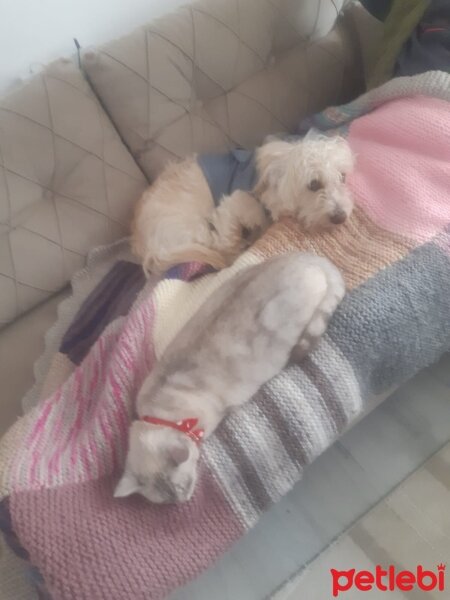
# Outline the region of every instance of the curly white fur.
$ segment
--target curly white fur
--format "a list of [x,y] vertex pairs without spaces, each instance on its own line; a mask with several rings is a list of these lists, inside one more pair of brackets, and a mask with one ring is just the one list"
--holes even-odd
[[239,190],[224,198],[216,209],[210,190],[194,155],[179,163],[169,164],[155,182],[145,191],[136,208],[132,231],[132,249],[143,264],[145,273],[162,273],[176,264],[191,261],[205,262],[218,269],[226,267],[261,234],[268,224],[266,209],[275,222],[286,215],[298,219],[306,229],[335,225],[344,222],[352,211],[352,200],[344,184],[345,176],[353,167],[353,155],[344,138],[320,139],[293,141],[272,140],[260,147],[256,154],[257,182],[253,195]]
[[341,137],[329,138],[321,137],[314,139],[307,139],[297,142],[278,140],[270,141],[257,150],[256,159],[258,175],[258,183],[255,191],[264,206],[269,210],[274,222],[285,216],[296,218],[306,229],[342,224],[352,212],[353,204],[350,194],[345,185],[345,177],[353,169],[354,159],[348,143]]

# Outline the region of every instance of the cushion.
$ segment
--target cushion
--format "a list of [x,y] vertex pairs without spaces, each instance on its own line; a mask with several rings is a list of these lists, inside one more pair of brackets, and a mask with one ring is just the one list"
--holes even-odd
[[69,61],[57,61],[16,91],[0,101],[0,327],[60,290],[84,263],[86,254],[91,247],[111,242],[124,234],[131,207],[146,185],[146,179],[130,155],[79,69]]
[[153,178],[167,161],[194,152],[220,151],[231,146],[254,147],[269,133],[291,130],[302,116],[355,93],[355,80],[359,80],[353,69],[357,54],[345,20],[324,39],[314,38],[330,31],[343,4],[334,0],[295,2],[291,0],[201,0],[147,25],[97,50],[86,50],[83,54],[83,65],[92,85],[134,156],[148,177]]

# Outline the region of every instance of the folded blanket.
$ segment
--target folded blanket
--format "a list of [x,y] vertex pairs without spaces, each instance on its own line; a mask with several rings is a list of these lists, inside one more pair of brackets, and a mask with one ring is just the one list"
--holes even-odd
[[[219,273],[207,273],[202,265],[185,265],[170,271],[162,281],[144,281],[139,267],[126,260],[114,261],[115,253],[97,255],[106,275],[85,301],[63,338],[44,379],[39,382],[40,400],[13,426],[0,445],[0,524],[12,546],[33,565],[35,578],[48,597],[71,600],[159,599],[206,568],[257,521],[262,512],[284,495],[302,475],[302,470],[332,443],[364,410],[371,397],[401,383],[450,349],[450,111],[450,76],[434,72],[412,78],[397,79],[343,107],[328,110],[307,125],[344,133],[357,155],[357,169],[349,179],[357,207],[348,223],[328,233],[306,234],[292,222],[278,224],[230,268]],[[133,403],[140,383],[178,331],[216,289],[242,268],[296,248],[328,256],[342,271],[349,291],[316,350],[299,366],[291,365],[264,387],[248,405],[228,419],[204,445],[199,482],[193,500],[181,506],[152,506],[140,497],[117,501],[112,495],[126,452],[128,423],[133,413]],[[94,259],[84,275],[90,279],[97,269]]]

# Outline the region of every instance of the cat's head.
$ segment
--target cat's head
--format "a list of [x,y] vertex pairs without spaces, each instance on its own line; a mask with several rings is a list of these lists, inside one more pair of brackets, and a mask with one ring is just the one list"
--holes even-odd
[[153,503],[176,503],[188,501],[192,496],[197,478],[197,464],[199,456],[199,450],[195,442],[182,432],[166,427],[156,427],[141,421],[134,421],[130,427],[129,448],[123,475],[114,492],[114,497],[125,497],[135,493],[139,493]]

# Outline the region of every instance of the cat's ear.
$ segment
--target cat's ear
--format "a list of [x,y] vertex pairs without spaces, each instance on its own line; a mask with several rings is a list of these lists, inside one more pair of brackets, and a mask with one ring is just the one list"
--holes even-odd
[[115,498],[127,497],[136,492],[140,490],[140,486],[136,478],[133,473],[126,469],[122,477],[115,488],[114,495]]
[[184,442],[177,442],[168,447],[168,452],[170,459],[174,465],[174,466],[178,466],[182,464],[188,460],[190,455],[190,449],[188,443]]

